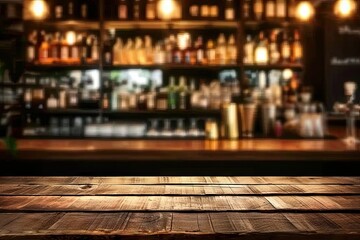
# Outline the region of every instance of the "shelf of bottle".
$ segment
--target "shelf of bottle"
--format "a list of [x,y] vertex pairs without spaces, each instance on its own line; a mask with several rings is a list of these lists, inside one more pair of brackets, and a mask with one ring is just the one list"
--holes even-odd
[[137,119],[145,117],[146,118],[209,118],[207,117],[214,118],[220,117],[220,111],[215,109],[201,109],[179,110],[109,110],[93,109],[89,110],[85,109],[43,109],[45,110],[37,109],[28,109],[23,112],[26,114],[38,115],[57,116],[76,116],[99,115],[101,114],[105,117],[113,117],[115,118],[120,117],[135,118]]
[[99,30],[100,28],[100,22],[97,20],[92,21],[90,20],[44,20],[46,21],[40,20],[26,20],[25,19],[24,24],[27,28],[46,27],[52,27],[60,29],[69,30]]
[[243,22],[245,27],[250,28],[266,28],[293,27],[298,27],[304,25],[304,24],[305,23],[290,19],[271,19],[267,20],[246,20]]
[[280,70],[287,69],[297,70],[299,71],[303,69],[303,65],[299,64],[268,64],[264,65],[258,64],[244,64],[243,66],[245,70],[263,70],[280,69]]
[[66,71],[75,70],[86,70],[99,69],[99,64],[76,64],[78,63],[70,64],[63,63],[49,64],[31,64],[29,63],[25,65],[26,70],[38,71],[45,70],[68,70]]
[[205,20],[207,21],[197,20],[174,20],[172,21],[105,21],[105,29],[125,29],[123,30],[135,29],[185,29],[183,28],[190,29],[218,28],[222,29],[225,28],[238,28],[238,21]]
[[238,65],[234,64],[210,64],[206,65],[194,64],[157,64],[141,65],[135,64],[137,65],[106,65],[104,66],[104,70],[108,70],[129,69],[151,69],[172,70],[214,70],[231,69],[235,69],[239,67]]

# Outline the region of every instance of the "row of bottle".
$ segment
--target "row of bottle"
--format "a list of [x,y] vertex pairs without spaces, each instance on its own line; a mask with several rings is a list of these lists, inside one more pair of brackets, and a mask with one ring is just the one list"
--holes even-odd
[[28,37],[28,42],[26,54],[27,54],[26,58],[28,63],[50,64],[59,63],[72,64],[97,63],[99,59],[99,49],[98,38],[94,34],[76,33],[72,31],[65,33],[56,32],[54,33],[48,33],[44,31],[32,31]]
[[[234,0],[210,1],[193,1],[186,5],[176,0],[171,1],[157,0],[136,0],[132,1],[128,0],[107,0],[105,3],[105,17],[108,19],[133,20],[179,19],[181,18],[188,19],[211,19],[234,20],[236,17],[237,7]],[[242,14],[245,19],[254,19],[259,20],[266,19],[294,17],[297,1],[295,0],[244,0],[242,4]],[[98,1],[94,0],[54,0],[49,2],[50,6],[50,18],[57,20],[71,19],[89,19],[94,20],[99,18],[99,14]]]
[[293,34],[293,39],[289,37],[289,33],[285,31],[281,34],[281,38],[278,30],[274,30],[270,32],[268,37],[266,39],[264,32],[260,32],[258,36],[254,38],[250,35],[247,36],[246,42],[244,46],[244,58],[243,60],[244,64],[280,64],[278,63],[287,64],[291,63],[296,64],[301,64],[303,57],[303,47],[300,38],[299,32],[296,29]]
[[267,20],[276,19],[294,18],[296,13],[297,0],[243,0],[243,8],[242,10],[243,14],[243,18],[247,20],[258,20],[256,21],[267,19]]
[[23,128],[22,135],[26,137],[91,137],[114,138],[142,138],[146,137],[151,138],[197,138],[205,136],[203,120],[194,118],[188,119],[151,119],[147,122],[137,121],[124,121],[118,122],[105,119],[103,121],[98,117],[71,117],[50,117],[49,121],[44,121],[38,117],[34,117],[28,114]]
[[110,44],[105,46],[105,64],[122,65],[128,65],[137,64],[141,65],[152,64],[236,64],[237,60],[237,49],[234,35],[230,35],[227,40],[225,34],[220,34],[215,42],[215,39],[210,39],[204,44],[203,38],[200,36],[193,42],[189,33],[181,33],[176,36],[172,35],[162,41],[159,41],[153,46],[153,39],[149,36],[145,36],[144,39],[137,37],[134,39],[129,39],[125,42],[119,36],[112,47],[112,49]]
[[188,82],[186,77],[182,76],[178,78],[178,83],[177,85],[175,77],[170,77],[168,86],[157,88],[152,84],[149,86],[134,86],[132,91],[128,91],[126,87],[119,85],[104,92],[102,100],[102,109],[111,109],[116,111],[135,110],[169,110],[206,109],[220,109],[220,107],[223,103],[231,101],[231,96],[239,91],[239,83],[235,80],[225,83],[221,83],[217,80],[214,80],[208,84],[204,81],[200,81],[198,89],[195,79],[192,79]]
[[72,20],[76,19],[91,20],[98,20],[99,16],[98,0],[65,0],[67,1],[61,0],[50,0],[48,2],[50,10],[50,18],[57,20]]

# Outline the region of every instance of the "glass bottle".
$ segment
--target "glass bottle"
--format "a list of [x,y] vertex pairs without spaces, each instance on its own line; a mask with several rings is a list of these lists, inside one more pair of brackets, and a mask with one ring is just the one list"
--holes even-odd
[[57,62],[60,58],[60,47],[61,36],[59,32],[56,32],[53,39],[51,43],[50,50],[52,59]]
[[255,44],[251,37],[251,35],[247,35],[246,40],[246,42],[244,48],[244,63],[247,64],[254,64],[254,52]]
[[230,35],[227,46],[227,63],[232,64],[236,64],[237,62],[237,58],[238,56],[237,51],[237,47],[235,41],[235,37],[232,33],[232,35]]
[[153,62],[153,55],[152,38],[148,35],[146,35],[145,38],[145,52],[146,64],[152,64]]
[[252,17],[252,7],[251,0],[244,0],[243,3],[242,15],[245,20],[251,19]]
[[168,109],[172,110],[176,109],[177,105],[175,82],[175,77],[171,76],[170,79],[168,87]]
[[64,16],[63,17],[64,13],[63,1],[61,0],[56,0],[54,4],[54,13],[55,19],[62,19]]
[[190,98],[189,93],[187,87],[186,78],[183,76],[181,76],[179,80],[178,95],[178,109],[183,110],[189,109],[190,103]]
[[205,58],[203,42],[203,39],[200,35],[197,40],[196,55],[196,62],[199,64],[204,64],[205,62]]
[[133,19],[135,20],[139,20],[141,16],[141,11],[140,0],[134,0],[133,9]]
[[93,42],[92,40],[91,51],[91,57],[92,61],[97,62],[99,59],[99,49],[98,42],[97,38],[94,38]]
[[40,45],[39,52],[39,62],[42,63],[48,63],[49,57],[49,36],[44,34],[46,33],[44,32],[42,32],[42,38],[43,40]]
[[254,9],[255,19],[259,21],[260,20],[262,20],[264,11],[263,1],[261,0],[255,0],[254,5]]
[[281,44],[281,53],[282,63],[285,64],[290,62],[291,52],[291,47],[288,39],[288,35],[287,32],[284,32],[283,36],[283,40]]
[[292,62],[295,63],[301,63],[303,55],[303,50],[302,45],[300,41],[300,35],[298,31],[296,30],[294,33],[294,41],[292,45]]
[[177,119],[177,127],[174,132],[174,136],[181,138],[186,137],[187,135],[187,133],[185,129],[184,119]]
[[279,18],[285,18],[286,16],[286,8],[287,10],[286,4],[286,0],[276,0],[276,17]]
[[36,59],[36,53],[37,35],[37,31],[34,30],[33,32],[29,34],[28,38],[27,55],[27,62],[33,63]]
[[260,32],[259,37],[259,41],[257,47],[256,45],[255,54],[255,62],[258,64],[268,64],[269,58],[268,48],[268,44],[265,38],[264,37],[264,33],[262,32]]
[[220,34],[217,40],[216,57],[216,62],[218,62],[220,64],[226,64],[227,55],[226,48],[226,41],[224,33]]
[[69,58],[69,47],[66,40],[65,36],[63,36],[61,43],[60,56],[61,62],[67,62]]
[[121,38],[118,37],[116,40],[116,42],[113,47],[113,65],[117,65],[122,64],[121,58],[122,54],[122,52],[123,44]]
[[154,20],[156,17],[156,5],[154,1],[155,0],[147,0],[146,9],[146,19],[150,20]]
[[118,3],[118,19],[122,19],[123,20],[128,19],[128,6],[126,0],[119,0]]
[[277,43],[277,36],[276,31],[272,31],[270,36],[269,51],[270,60],[270,64],[275,64],[279,63],[280,59],[280,54]]
[[88,13],[88,4],[86,0],[84,1],[82,1],[80,8],[80,15],[82,19],[87,19],[89,14]]
[[276,0],[267,0],[266,3],[266,18],[269,19],[274,18],[276,15],[276,11],[275,6],[276,8],[275,1]]
[[74,0],[68,0],[67,3],[67,17],[68,19],[72,19],[74,18],[75,10],[75,5]]
[[216,49],[215,49],[213,40],[209,40],[208,39],[206,52],[208,64],[215,64],[216,62]]
[[234,2],[233,0],[226,0],[225,9],[225,20],[233,20],[235,19],[235,15]]

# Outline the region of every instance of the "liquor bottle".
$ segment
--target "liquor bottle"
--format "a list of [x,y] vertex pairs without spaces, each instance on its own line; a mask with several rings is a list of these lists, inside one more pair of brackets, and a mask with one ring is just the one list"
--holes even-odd
[[36,51],[37,35],[37,31],[34,30],[34,31],[29,34],[28,38],[27,55],[27,62],[33,63],[36,59]]
[[218,18],[219,14],[219,9],[217,5],[211,5],[210,8],[210,17],[214,18]]
[[61,0],[55,0],[54,3],[54,13],[55,19],[63,19],[64,17],[64,10],[63,1]]
[[149,110],[154,110],[156,105],[156,85],[154,81],[152,79],[150,82],[150,90],[147,94],[146,99],[146,109]]
[[81,55],[81,63],[84,64],[87,62],[88,54],[87,42],[87,38],[86,35],[82,34],[84,35],[80,35],[81,37],[81,51],[80,49]]
[[269,58],[268,53],[268,44],[265,38],[264,39],[264,34],[265,33],[261,32],[259,34],[259,40],[258,44],[255,49],[255,62],[258,64],[268,64]]
[[182,63],[183,61],[183,57],[181,49],[180,50],[179,46],[175,40],[173,50],[173,63],[178,64]]
[[226,0],[225,9],[225,20],[233,20],[235,19],[235,15],[234,2],[233,0]]
[[133,44],[134,44],[132,40],[133,39],[128,39],[125,47],[126,56],[124,60],[129,64],[134,64],[132,65],[136,64],[136,58]]
[[204,64],[205,62],[205,58],[203,42],[203,39],[200,35],[197,40],[196,55],[196,62],[199,64]]
[[269,19],[274,18],[276,15],[276,11],[275,6],[276,8],[275,0],[267,0],[266,3],[266,18]]
[[109,97],[107,93],[104,93],[102,99],[102,105],[101,103],[102,109],[106,110],[111,109],[110,104],[110,102]]
[[173,50],[172,46],[173,46],[171,42],[170,37],[165,39],[165,63],[172,63],[173,58],[172,54]]
[[118,19],[123,19],[121,20],[128,19],[128,5],[126,1],[127,0],[119,0],[118,3],[118,14],[117,12]]
[[286,16],[286,11],[287,9],[286,4],[286,0],[276,0],[276,17],[279,18],[285,18]]
[[58,62],[60,58],[60,36],[61,36],[59,32],[57,32],[55,33],[50,45],[50,52],[51,58],[52,58],[54,62]]
[[278,48],[277,39],[277,35],[276,31],[272,31],[270,37],[269,50],[270,64],[275,64],[279,63],[280,59],[280,53]]
[[146,58],[145,49],[143,44],[143,40],[139,37],[136,37],[135,40],[135,53],[137,57],[137,63],[141,65],[147,64],[146,63]]
[[190,6],[189,9],[189,14],[190,18],[195,19],[197,19],[199,17],[200,13],[200,9],[199,5],[195,4],[194,4]]
[[192,52],[193,52],[191,43],[191,39],[189,39],[191,38],[187,39],[187,41],[185,49],[183,50],[184,62],[186,64],[192,64]]
[[133,19],[135,20],[139,20],[141,17],[141,9],[140,0],[134,0],[133,9]]
[[46,105],[47,109],[54,109],[58,108],[58,101],[52,93],[48,99],[47,98],[47,103]]
[[190,96],[187,87],[186,78],[183,76],[181,76],[179,80],[178,95],[178,102],[177,100],[178,105],[178,109],[183,110],[189,109],[190,103]]
[[227,62],[230,64],[236,64],[238,56],[237,51],[238,53],[237,48],[235,41],[235,37],[232,33],[232,35],[230,35],[227,46]]
[[75,4],[74,0],[68,0],[67,3],[67,19],[73,19],[75,14]]
[[244,63],[247,64],[254,64],[254,50],[255,46],[254,42],[251,37],[251,35],[248,35],[246,39],[246,42],[244,48]]
[[112,49],[111,40],[107,40],[104,44],[104,63],[108,65],[112,64],[112,60],[113,56],[112,53]]
[[171,76],[170,79],[168,87],[168,109],[172,110],[176,109],[177,105],[176,96],[175,81],[175,77]]
[[80,17],[83,19],[88,19],[89,17],[89,12],[87,0],[82,0],[80,7]]
[[210,6],[206,4],[202,4],[200,8],[200,14],[201,18],[206,18],[210,17]]
[[288,103],[295,104],[298,102],[298,91],[299,83],[297,78],[294,74],[289,83],[289,88],[288,95],[287,100],[288,98]]
[[297,4],[296,0],[289,0],[288,5],[288,9],[287,7],[288,11],[287,16],[289,18],[295,18],[296,14],[296,10]]
[[121,39],[121,38],[118,37],[116,40],[116,42],[113,47],[113,65],[118,65],[122,64],[122,55],[123,43]]
[[154,20],[156,17],[156,5],[154,0],[147,0],[146,9],[146,19],[150,20]]
[[24,108],[27,109],[31,109],[32,107],[32,94],[31,89],[26,89],[24,92],[23,98],[24,104]]
[[302,45],[300,41],[300,36],[298,31],[296,30],[294,33],[294,41],[292,45],[292,62],[295,63],[301,63],[303,55],[303,50]]
[[216,49],[215,49],[213,40],[208,40],[207,45],[206,53],[207,57],[207,60],[208,64],[215,64],[216,62]]
[[283,40],[281,44],[281,53],[282,63],[284,63],[285,64],[290,62],[291,52],[291,47],[288,38],[287,32],[284,32],[283,36]]
[[39,62],[45,64],[49,62],[49,37],[43,30],[41,34],[42,36],[42,41],[40,45],[39,52]]
[[61,41],[60,58],[61,62],[67,62],[69,59],[69,47],[66,40],[65,36],[63,36]]
[[80,50],[80,46],[79,41],[81,41],[81,36],[78,36],[76,41],[73,45],[69,46],[70,48],[70,56],[71,62],[72,62],[75,63],[73,62],[79,63],[80,61],[80,53],[79,55]]
[[218,62],[220,64],[226,64],[227,55],[226,46],[226,41],[224,33],[220,34],[217,40],[216,55],[216,62]]
[[[152,38],[148,35],[146,35],[145,38],[145,52],[146,64],[152,64],[153,62],[153,55]],[[166,46],[165,47],[165,52],[166,50],[167,52]],[[165,60],[166,58],[166,52],[165,53]],[[166,60],[165,61],[166,63]]]
[[242,15],[244,19],[251,19],[252,17],[252,7],[251,0],[245,0],[243,3]]
[[264,7],[263,2],[262,0],[255,0],[254,7],[254,11],[255,19],[258,20],[262,20],[264,11]]
[[91,49],[91,58],[93,62],[98,62],[99,60],[99,51],[98,40],[95,36],[92,41],[91,47],[90,51]]

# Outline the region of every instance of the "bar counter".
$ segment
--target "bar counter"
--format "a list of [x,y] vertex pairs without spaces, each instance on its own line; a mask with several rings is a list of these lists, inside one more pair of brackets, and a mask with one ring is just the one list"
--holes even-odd
[[[341,167],[351,168],[359,162],[360,145],[352,146],[347,145],[339,139],[327,140],[291,140],[269,139],[254,139],[250,140],[238,140],[234,141],[226,140],[211,141],[207,140],[18,140],[17,154],[13,156],[5,150],[3,144],[0,151],[2,165],[16,163],[24,165],[38,162],[44,169],[44,163],[53,164],[63,163],[70,167],[75,162],[83,164],[85,161],[87,167],[100,161],[103,166],[107,165],[112,166],[124,166],[138,168],[142,164],[147,168],[160,163],[165,170],[167,164],[169,168],[190,167],[198,166],[202,168],[211,167],[215,173],[217,165],[223,167],[227,164],[230,169],[239,165],[250,167],[247,163],[254,167],[260,163],[264,166],[276,163],[282,165],[295,163],[294,167],[300,165],[312,164],[312,170],[318,163],[323,170],[325,164],[334,163],[338,165],[331,165],[332,170]],[[340,131],[334,131],[340,136]]]

